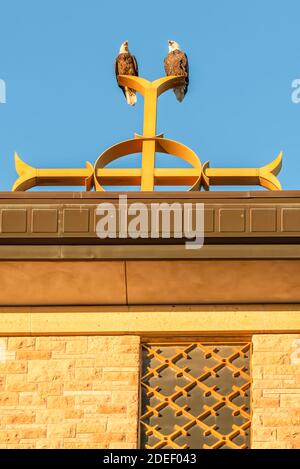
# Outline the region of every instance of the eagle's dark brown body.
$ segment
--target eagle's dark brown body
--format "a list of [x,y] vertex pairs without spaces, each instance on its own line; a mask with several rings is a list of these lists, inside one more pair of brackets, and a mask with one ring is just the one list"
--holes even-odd
[[[138,76],[138,67],[137,62],[135,56],[128,52],[123,53],[119,53],[116,59],[115,64],[115,69],[116,79],[120,75],[125,75]],[[119,85],[123,92],[129,104],[135,104],[130,102],[135,96],[135,91],[129,88],[125,87]]]
[[115,66],[116,75],[129,75],[138,76],[138,68],[135,56],[127,52],[125,53],[120,53],[117,57],[116,61]]
[[181,51],[176,49],[176,50],[169,52],[164,61],[165,72],[167,76],[184,76],[186,84],[185,87],[175,88],[174,91],[178,99],[181,101],[187,92],[188,88],[189,80],[189,68],[188,61],[187,57],[185,53]]

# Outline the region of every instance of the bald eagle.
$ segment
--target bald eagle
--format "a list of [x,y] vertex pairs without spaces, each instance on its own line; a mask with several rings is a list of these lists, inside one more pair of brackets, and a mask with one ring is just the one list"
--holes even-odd
[[169,40],[168,43],[169,52],[164,61],[165,72],[168,77],[172,75],[177,76],[185,76],[185,86],[181,87],[177,87],[173,90],[179,102],[181,102],[186,94],[188,89],[189,79],[189,68],[187,55],[181,51],[178,43],[172,40]]
[[[138,65],[135,56],[131,54],[128,48],[128,41],[124,41],[121,45],[118,56],[115,61],[115,69],[116,79],[120,75],[125,75],[138,76]],[[135,90],[119,85],[123,92],[126,98],[128,104],[132,106],[136,103],[137,99]]]

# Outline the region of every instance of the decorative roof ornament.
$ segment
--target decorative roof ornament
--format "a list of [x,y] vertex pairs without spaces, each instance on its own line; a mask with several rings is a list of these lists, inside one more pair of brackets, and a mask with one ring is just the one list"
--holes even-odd
[[[186,86],[185,76],[166,76],[151,82],[141,77],[125,75],[118,75],[118,82],[120,86],[127,87],[140,93],[144,98],[144,112],[143,135],[135,134],[134,138],[116,144],[104,151],[97,159],[94,165],[87,161],[86,168],[60,169],[41,169],[30,167],[15,153],[15,162],[16,170],[19,176],[13,186],[12,191],[23,191],[38,186],[73,186],[80,185],[85,186],[86,191],[94,190],[99,191],[104,191],[104,186],[140,186],[140,191],[153,191],[156,186],[190,186],[189,190],[196,191],[202,189],[209,190],[210,186],[219,185],[241,186],[258,185],[271,190],[281,190],[281,186],[277,176],[282,166],[282,152],[270,163],[260,168],[210,168],[208,161],[202,165],[200,159],[194,151],[180,142],[164,138],[163,134],[156,135],[157,105],[158,97],[167,90]],[[156,168],[155,161],[156,153],[170,154],[186,161],[191,166],[187,168]],[[108,164],[121,157],[136,153],[142,153],[142,159],[141,168],[106,168]]]

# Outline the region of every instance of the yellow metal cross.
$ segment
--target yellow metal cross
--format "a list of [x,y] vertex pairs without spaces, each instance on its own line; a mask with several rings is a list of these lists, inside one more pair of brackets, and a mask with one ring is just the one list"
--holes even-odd
[[[281,186],[276,176],[280,172],[282,161],[282,153],[272,162],[262,168],[210,168],[208,162],[202,166],[199,158],[193,150],[179,142],[164,138],[163,134],[156,135],[157,105],[158,97],[166,91],[177,86],[182,86],[185,82],[184,77],[177,77],[173,76],[160,78],[152,82],[140,77],[128,76],[123,75],[118,77],[119,84],[134,89],[144,96],[144,116],[143,135],[137,135],[133,138],[116,144],[106,150],[99,156],[94,165],[87,161],[86,168],[66,169],[40,169],[34,168],[23,162],[16,153],[15,159],[16,169],[19,176],[13,187],[12,191],[23,191],[35,186],[54,186],[83,185],[88,191],[94,187],[98,191],[104,191],[103,186],[140,186],[141,191],[153,191],[156,186],[190,186],[190,190],[199,190],[201,186],[207,191],[211,185],[259,185],[271,190],[280,190]],[[156,168],[155,159],[156,152],[174,155],[186,161],[191,166],[188,168]],[[136,153],[142,153],[142,163],[141,168],[106,168],[108,164],[120,157]]]

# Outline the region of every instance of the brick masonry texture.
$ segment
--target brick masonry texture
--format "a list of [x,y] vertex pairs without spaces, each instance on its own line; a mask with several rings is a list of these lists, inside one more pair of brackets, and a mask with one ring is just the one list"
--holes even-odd
[[[18,337],[0,338],[0,448],[135,448],[137,444],[139,357],[140,338],[135,336],[61,336],[57,337]],[[264,334],[253,336],[252,374],[253,378],[253,391],[252,448],[300,448],[300,334]]]
[[0,338],[0,448],[136,448],[137,442],[139,358],[139,336],[68,336],[66,337],[18,337]]
[[282,334],[270,334],[253,336],[253,354],[252,363],[253,385],[253,410],[252,433],[252,448],[266,448],[291,449],[300,448],[300,335]]

